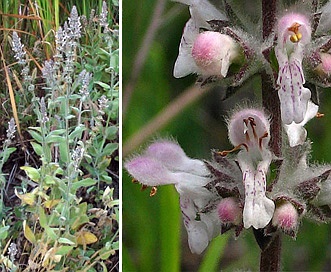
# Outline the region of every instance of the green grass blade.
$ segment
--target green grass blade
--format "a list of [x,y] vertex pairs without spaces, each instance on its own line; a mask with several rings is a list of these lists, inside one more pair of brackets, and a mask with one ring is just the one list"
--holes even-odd
[[229,233],[225,235],[220,235],[212,240],[212,241],[207,249],[207,251],[200,266],[199,271],[199,272],[203,272],[218,271],[219,269],[219,263],[222,256],[229,237]]
[[181,219],[179,205],[178,194],[173,186],[168,186],[168,188],[162,188],[162,194],[158,194],[160,198],[160,228],[161,232],[160,236],[161,250],[161,271],[167,272],[170,271],[180,271],[180,239]]
[[133,272],[138,271],[135,269],[135,265],[134,265],[129,253],[127,249],[128,248],[122,247],[122,271],[128,271]]

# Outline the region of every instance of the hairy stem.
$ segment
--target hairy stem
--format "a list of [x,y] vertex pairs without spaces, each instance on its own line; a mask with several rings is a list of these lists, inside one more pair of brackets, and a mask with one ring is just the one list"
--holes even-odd
[[[277,92],[271,78],[266,72],[262,72],[261,76],[262,86],[262,94],[263,106],[268,112],[272,114],[270,147],[276,156],[281,156],[281,133],[280,104]],[[260,262],[260,271],[280,271],[281,245],[281,236],[277,232],[272,238],[263,236],[259,238],[268,242],[266,246],[262,248]],[[263,33],[262,34],[264,39],[267,39],[271,33],[276,21],[276,16],[277,0],[262,0]]]
[[260,271],[280,271],[280,262],[281,242],[281,235],[277,233],[268,246],[261,252],[260,267]]

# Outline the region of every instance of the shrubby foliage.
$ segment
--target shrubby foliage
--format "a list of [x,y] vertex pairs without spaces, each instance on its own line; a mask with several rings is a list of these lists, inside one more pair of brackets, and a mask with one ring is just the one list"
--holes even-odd
[[[13,30],[7,37],[13,53],[7,56],[2,54],[4,75],[8,83],[5,89],[10,93],[12,114],[2,146],[0,170],[1,186],[0,213],[1,220],[0,235],[0,268],[9,271],[96,271],[102,269],[106,271],[118,267],[119,232],[118,169],[119,74],[119,51],[118,26],[108,18],[110,7],[104,1],[96,16],[94,10],[87,16],[78,14],[76,6],[72,7],[68,20],[54,32],[50,31],[47,35],[53,37],[54,43],[49,43],[44,40],[36,40],[33,48],[25,44],[20,31]],[[3,113],[2,119],[10,118],[11,113]],[[4,44],[2,50],[8,52],[8,44]],[[48,46],[47,51],[43,51],[44,44]],[[50,48],[51,54],[46,57]]]

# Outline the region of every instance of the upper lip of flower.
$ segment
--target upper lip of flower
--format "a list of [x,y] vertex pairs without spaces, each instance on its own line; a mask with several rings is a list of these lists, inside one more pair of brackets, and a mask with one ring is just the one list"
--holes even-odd
[[[261,150],[262,148],[262,140],[267,137],[268,137],[268,133],[266,130],[262,136],[257,135],[255,127],[256,127],[256,123],[254,117],[250,117],[243,119],[244,125],[244,132],[246,139],[246,143],[241,144],[244,145],[247,151],[248,151],[249,147],[252,146],[258,146]],[[249,134],[250,130],[253,135],[253,139],[252,140],[252,135]],[[248,127],[250,126],[251,128]]]

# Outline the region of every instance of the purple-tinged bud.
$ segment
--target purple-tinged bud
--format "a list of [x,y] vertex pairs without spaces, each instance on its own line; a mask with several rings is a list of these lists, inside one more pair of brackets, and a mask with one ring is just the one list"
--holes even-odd
[[240,223],[242,219],[242,210],[239,205],[239,203],[236,199],[232,197],[228,197],[221,200],[217,207],[218,214],[220,221],[224,224],[232,224],[236,225],[240,224]]
[[297,211],[294,206],[290,203],[289,202],[285,202],[276,207],[272,221],[273,226],[280,228],[284,233],[289,234],[287,235],[295,236],[296,231],[298,226],[298,220],[299,216]]
[[198,35],[195,40],[192,49],[192,55],[194,60],[200,71],[203,76],[212,76],[214,75],[219,76],[226,77],[229,67],[232,62],[238,55],[237,45],[234,40],[230,37],[226,35],[216,32],[210,31],[206,31]]
[[331,73],[331,54],[327,53],[320,53],[321,62],[316,68],[316,72],[322,77],[330,77]]

